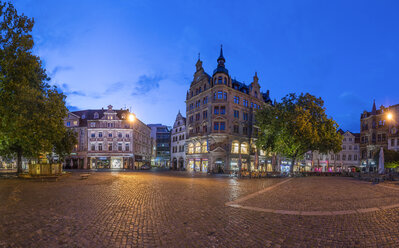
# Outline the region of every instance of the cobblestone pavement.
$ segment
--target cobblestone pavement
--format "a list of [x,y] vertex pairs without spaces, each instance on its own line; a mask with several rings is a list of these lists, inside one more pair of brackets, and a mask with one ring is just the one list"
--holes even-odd
[[[272,186],[287,179],[243,179],[239,180],[226,177],[194,177],[181,173],[164,172],[160,173],[146,172],[99,172],[92,174],[87,180],[81,180],[79,174],[75,172],[57,182],[38,182],[14,179],[0,179],[0,247],[320,247],[399,247],[399,208],[386,209],[371,212],[332,216],[306,216],[269,213],[230,207],[225,204]],[[399,185],[393,184],[383,187],[348,178],[330,177],[306,177],[293,179],[272,189],[240,203],[246,206],[287,210],[313,211],[318,210],[346,210],[364,208],[380,207],[399,203]]]

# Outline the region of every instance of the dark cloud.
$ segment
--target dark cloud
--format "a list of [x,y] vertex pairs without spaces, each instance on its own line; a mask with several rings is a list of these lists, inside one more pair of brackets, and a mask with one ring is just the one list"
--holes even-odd
[[131,94],[132,96],[143,95],[151,91],[151,90],[159,88],[159,81],[160,81],[164,78],[157,76],[150,77],[146,75],[142,75],[139,79]]
[[70,111],[76,111],[80,110],[78,107],[69,105],[68,104],[67,109]]
[[68,71],[73,69],[73,67],[69,66],[56,66],[52,71],[48,73],[50,77],[54,77],[58,72],[63,71]]
[[66,95],[68,96],[72,95],[81,96],[85,96],[87,95],[83,92],[81,91],[72,91],[70,90],[68,85],[64,83],[65,84],[59,85],[56,84],[55,86]]

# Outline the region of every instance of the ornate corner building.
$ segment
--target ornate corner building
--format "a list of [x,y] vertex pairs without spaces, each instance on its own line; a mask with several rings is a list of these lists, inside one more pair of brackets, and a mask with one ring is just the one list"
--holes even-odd
[[[364,111],[361,115],[360,122],[361,126],[360,141],[360,146],[361,166],[366,168],[366,170],[373,171],[377,169],[376,166],[375,155],[379,152],[381,148],[398,151],[399,149],[399,111],[399,104],[394,105],[387,107],[382,106],[377,111],[375,101],[373,102],[372,112]],[[391,114],[391,119],[388,118],[388,114]]]
[[196,64],[196,71],[192,82],[186,96],[187,137],[186,142],[186,161],[187,169],[192,171],[228,173],[228,172],[239,170],[240,164],[242,169],[252,169],[256,166],[266,166],[266,161],[265,154],[256,148],[255,141],[257,137],[258,129],[255,124],[254,114],[256,110],[271,104],[269,92],[263,93],[260,90],[259,80],[255,72],[252,84],[247,85],[232,78],[225,66],[225,59],[221,48],[219,57],[217,60],[218,65],[211,76],[205,72],[202,66],[202,62],[199,58]]

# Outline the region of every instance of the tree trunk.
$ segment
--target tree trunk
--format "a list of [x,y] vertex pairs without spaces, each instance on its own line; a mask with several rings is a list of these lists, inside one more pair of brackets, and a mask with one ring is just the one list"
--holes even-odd
[[294,172],[294,167],[296,159],[296,157],[293,157],[291,161],[290,173],[293,174]]
[[22,152],[19,150],[18,149],[17,156],[17,173],[18,175],[22,173],[23,172],[22,169]]

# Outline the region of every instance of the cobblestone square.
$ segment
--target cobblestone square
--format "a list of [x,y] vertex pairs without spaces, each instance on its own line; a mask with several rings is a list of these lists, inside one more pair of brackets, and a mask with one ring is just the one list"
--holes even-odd
[[350,178],[332,177],[312,177],[285,179],[239,179],[223,177],[193,176],[189,174],[176,172],[95,172],[85,180],[80,179],[80,173],[74,172],[69,176],[63,177],[57,182],[41,182],[11,179],[0,179],[0,247],[319,247],[397,247],[399,243],[399,187],[396,183],[375,185]]

